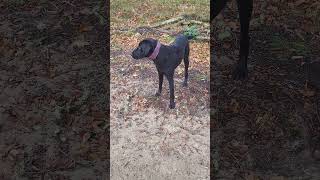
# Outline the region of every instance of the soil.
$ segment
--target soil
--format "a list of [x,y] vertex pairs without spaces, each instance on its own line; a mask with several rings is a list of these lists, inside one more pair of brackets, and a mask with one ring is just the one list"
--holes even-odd
[[[239,29],[233,29],[234,36],[228,40],[219,40],[218,35],[224,28],[213,28],[213,51],[216,64],[212,66],[211,83],[211,142],[212,164],[214,179],[320,179],[320,155],[320,115],[320,79],[317,75],[320,70],[320,58],[319,35],[306,32],[302,35],[308,52],[304,54],[302,58],[295,58],[299,53],[288,51],[289,42],[302,42],[297,32],[293,33],[292,29],[300,31],[302,27],[289,21],[290,15],[279,24],[269,23],[251,26],[251,42],[249,62],[249,78],[244,81],[232,81],[231,72],[239,54],[238,45]],[[225,9],[225,21],[237,22],[235,9]],[[276,35],[284,40],[284,45],[279,46],[280,49],[274,49],[271,45]],[[260,10],[256,10],[253,17],[257,17]],[[261,2],[255,5],[260,6]],[[289,29],[282,28],[288,26]]]
[[109,166],[108,110],[108,93],[106,51],[106,37],[104,26],[106,20],[101,16],[103,4],[98,1],[83,2],[59,1],[1,1],[0,6],[0,124],[0,179],[98,179],[107,178]]

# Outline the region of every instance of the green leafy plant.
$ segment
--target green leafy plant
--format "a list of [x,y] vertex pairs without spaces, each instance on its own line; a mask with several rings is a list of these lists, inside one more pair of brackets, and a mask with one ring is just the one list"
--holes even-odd
[[184,35],[193,37],[194,38],[198,36],[199,34],[198,30],[196,26],[197,25],[193,25],[191,26],[190,26],[185,30]]

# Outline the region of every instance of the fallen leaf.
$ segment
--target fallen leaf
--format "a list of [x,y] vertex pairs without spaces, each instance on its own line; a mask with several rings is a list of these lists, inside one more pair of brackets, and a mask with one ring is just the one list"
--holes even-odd
[[82,138],[82,143],[86,143],[90,138],[91,136],[92,135],[88,132],[84,134]]

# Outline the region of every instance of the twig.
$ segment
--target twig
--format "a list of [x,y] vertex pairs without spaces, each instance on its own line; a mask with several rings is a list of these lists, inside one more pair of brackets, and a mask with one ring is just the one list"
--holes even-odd
[[210,41],[210,37],[204,36],[198,36],[193,40],[206,41]]
[[234,87],[228,92],[228,96],[230,96],[232,93],[232,91],[233,93],[236,88],[237,87]]
[[202,25],[206,27],[210,27],[210,24],[205,22],[194,20],[191,20],[187,21],[181,23],[183,24],[197,24]]

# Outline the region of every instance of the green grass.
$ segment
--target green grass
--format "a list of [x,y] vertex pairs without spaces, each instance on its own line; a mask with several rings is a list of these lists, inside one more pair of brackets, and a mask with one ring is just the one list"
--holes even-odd
[[154,23],[160,21],[183,14],[197,15],[198,19],[205,20],[209,21],[210,15],[210,0],[155,0],[151,1],[143,0],[110,0],[110,10],[111,22],[117,24],[122,25],[126,25],[122,23],[135,19],[139,25],[144,25],[150,23]]

